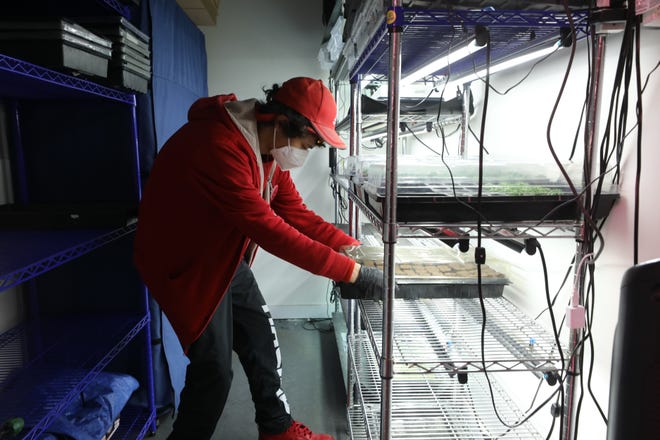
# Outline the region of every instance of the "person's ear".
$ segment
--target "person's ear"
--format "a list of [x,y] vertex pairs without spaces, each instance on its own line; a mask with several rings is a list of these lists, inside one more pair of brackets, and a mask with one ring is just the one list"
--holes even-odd
[[287,136],[289,136],[290,132],[289,127],[289,121],[286,115],[278,115],[275,120],[275,123],[278,124],[278,128],[281,132]]

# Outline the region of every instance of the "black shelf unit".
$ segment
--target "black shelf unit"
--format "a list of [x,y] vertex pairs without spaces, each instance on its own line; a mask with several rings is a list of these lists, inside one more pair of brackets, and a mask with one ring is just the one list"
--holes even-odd
[[[0,53],[0,98],[6,114],[10,157],[12,202],[0,207],[0,296],[12,289],[23,305],[21,323],[0,333],[0,423],[14,417],[24,418],[26,427],[15,438],[35,439],[48,432],[48,427],[101,372],[128,374],[137,379],[139,386],[119,415],[119,427],[112,437],[119,439],[139,439],[156,430],[148,293],[132,263],[132,240],[136,225],[135,213],[141,194],[137,138],[136,99],[134,94],[103,85],[75,74],[56,71]],[[130,20],[134,7],[116,0],[47,2],[3,4],[0,10],[6,16],[22,13],[28,16],[122,16]],[[49,383],[48,394],[39,393],[39,383]]]

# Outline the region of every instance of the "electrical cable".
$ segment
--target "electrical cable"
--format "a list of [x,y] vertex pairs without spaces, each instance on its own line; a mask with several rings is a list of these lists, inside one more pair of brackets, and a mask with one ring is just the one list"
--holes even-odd
[[[534,62],[527,73],[520,80],[510,87],[503,92],[501,92],[494,87],[493,85],[489,84],[489,88],[497,94],[501,96],[505,96],[512,90],[516,88],[524,82],[531,74],[535,67],[546,60],[553,55],[559,50],[559,46],[557,46],[554,51],[553,51]],[[483,78],[479,76],[476,70],[476,67],[473,63],[473,71],[479,81],[485,82]]]
[[[574,264],[575,260],[575,254],[574,254],[565,274],[563,279],[560,285],[552,299],[551,304],[554,307],[556,301],[560,293],[564,286],[567,281]],[[541,311],[533,320],[538,320],[543,313],[549,309],[547,307]]]
[[[432,152],[440,157],[442,162],[445,166],[448,171],[452,185],[452,190],[454,199],[460,204],[476,214],[480,218],[481,218],[487,223],[489,222],[482,213],[478,209],[464,201],[459,198],[456,192],[456,188],[453,173],[450,166],[445,160],[444,156],[444,152],[446,148],[446,144],[443,143],[443,148],[442,152],[438,152],[427,144],[422,140],[415,133],[411,131],[412,136],[423,146]],[[404,127],[409,128],[406,123],[403,123]]]
[[[509,428],[505,433],[520,426],[525,423],[541,409],[551,400],[556,396],[563,402],[564,398],[564,382],[566,378],[565,366],[566,362],[562,351],[554,313],[550,307],[551,319],[555,341],[561,361],[562,366],[561,371],[565,371],[564,375],[560,375],[558,378],[559,385],[535,410],[528,414],[518,421],[512,424],[505,422],[500,415],[495,402],[491,382],[487,370],[484,363],[484,373],[490,390],[491,402],[494,412],[500,423]],[[540,243],[536,243],[541,259],[544,275],[546,302],[550,304],[550,297],[547,264]],[[568,359],[569,363],[576,352],[575,350]],[[482,340],[482,362],[484,362],[483,344]],[[563,410],[561,414],[562,425],[563,427]],[[560,440],[562,439],[562,434],[560,430]]]
[[[546,299],[547,303],[554,336],[561,362],[562,371],[566,371],[566,363],[560,341],[555,318],[554,312],[552,308],[549,290],[548,273],[547,266],[544,253],[541,245],[537,241],[536,246],[541,259],[544,275],[544,279]],[[564,381],[560,376],[559,384],[561,402],[564,402]],[[562,409],[560,417],[560,426],[564,427],[564,412]],[[559,440],[562,440],[563,436],[562,430],[560,430]]]
[[[469,131],[473,136],[477,142],[479,142],[479,138],[473,130],[471,126],[468,126],[468,129]],[[483,146],[483,149],[486,154],[490,154],[488,150],[487,150],[485,146]]]
[[[653,69],[647,74],[644,85],[642,88],[642,94],[644,93],[649,81],[651,76],[660,66],[660,60]],[[637,123],[636,122],[625,135],[622,140],[624,140],[634,131],[635,131],[637,127]]]
[[[546,138],[549,150],[574,196],[578,199],[579,195],[574,184],[559,159],[553,145],[551,137],[551,130],[557,110],[565,89],[575,56],[575,44],[572,44],[567,67],[555,102],[547,125],[546,134]],[[575,42],[576,30],[572,15],[568,5],[567,0],[563,0],[564,9],[569,21],[572,39]],[[588,212],[585,206],[579,205],[585,221],[591,225],[596,226],[590,212]],[[602,237],[600,231],[595,228],[598,235]],[[599,253],[603,250],[600,248]]]
[[643,111],[641,73],[640,48],[640,20],[637,20],[635,26],[635,60],[637,103],[636,107],[637,129],[637,150],[636,165],[635,184],[634,207],[633,254],[633,264],[637,266],[639,259],[639,216],[640,194],[641,167],[642,157]]
[[[589,322],[588,326],[589,332],[588,338],[585,338],[589,341],[591,353],[589,370],[587,384],[587,388],[591,397],[599,412],[606,426],[608,425],[608,421],[607,417],[601,407],[595,395],[591,386],[591,382],[592,376],[595,357],[595,349],[592,334],[591,327],[593,320],[591,319],[591,315],[587,310],[585,315],[589,316]],[[595,296],[592,292],[591,301],[591,305],[592,313],[595,306]],[[595,293],[595,289],[593,286],[594,281],[592,276],[590,282],[592,285],[591,291]]]

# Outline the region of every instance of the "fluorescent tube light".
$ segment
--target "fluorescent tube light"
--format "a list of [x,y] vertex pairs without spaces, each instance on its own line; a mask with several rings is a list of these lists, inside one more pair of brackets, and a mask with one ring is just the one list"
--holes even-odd
[[400,84],[403,85],[408,85],[426,76],[444,68],[455,62],[460,60],[484,48],[485,46],[480,47],[476,45],[476,41],[472,40],[469,44],[429,63],[405,77],[401,79]]
[[[490,67],[490,74],[492,74],[532,61],[542,58],[551,54],[561,48],[560,42],[559,42],[549,47],[522,55],[495,65]],[[451,81],[446,84],[446,89],[451,89],[484,77],[487,73],[487,69],[485,69]]]

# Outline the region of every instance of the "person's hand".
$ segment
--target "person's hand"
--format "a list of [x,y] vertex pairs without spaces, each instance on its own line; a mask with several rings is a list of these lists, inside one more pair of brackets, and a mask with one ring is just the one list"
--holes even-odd
[[343,299],[358,299],[381,300],[385,291],[384,276],[383,271],[375,267],[361,266],[358,273],[356,280],[352,283],[341,282],[337,283],[340,288],[340,293]]

